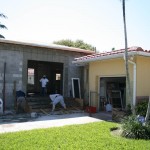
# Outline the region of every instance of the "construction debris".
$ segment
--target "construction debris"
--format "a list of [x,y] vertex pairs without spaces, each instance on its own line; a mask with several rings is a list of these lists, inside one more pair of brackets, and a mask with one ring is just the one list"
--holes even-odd
[[48,114],[45,110],[41,109],[39,110],[42,111],[44,114],[49,115],[51,114]]

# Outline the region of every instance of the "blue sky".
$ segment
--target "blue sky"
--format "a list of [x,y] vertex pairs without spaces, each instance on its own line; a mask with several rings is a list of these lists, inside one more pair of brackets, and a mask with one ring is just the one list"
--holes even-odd
[[[98,51],[110,51],[114,47],[118,49],[124,48],[124,37],[123,26],[122,9],[122,5],[120,0],[0,0],[0,13],[3,13],[9,18],[7,19],[0,18],[0,22],[4,24],[8,27],[8,30],[0,30],[0,33],[5,36],[6,39],[11,40],[23,41],[30,42],[46,44],[50,44],[54,41],[64,39],[68,39],[75,40],[80,39],[96,47]],[[139,46],[145,49],[150,49],[150,42],[149,38],[150,34],[150,0],[126,0],[126,16],[128,36],[128,46]]]

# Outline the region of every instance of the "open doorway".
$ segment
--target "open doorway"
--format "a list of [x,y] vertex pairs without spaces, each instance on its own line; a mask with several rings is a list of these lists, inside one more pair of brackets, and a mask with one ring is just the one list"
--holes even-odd
[[36,96],[41,94],[41,85],[40,80],[45,74],[49,81],[49,82],[47,86],[47,95],[50,94],[58,93],[61,94],[63,93],[63,63],[51,62],[40,61],[28,60],[28,70],[27,74],[28,78],[27,83],[27,94],[30,95],[36,95]]
[[99,102],[100,106],[99,107],[100,111],[106,110],[107,112],[106,107],[106,105],[109,104],[113,107],[111,108],[118,108],[122,109],[125,108],[126,103],[125,98],[126,100],[126,77],[101,77],[100,80],[100,104]]

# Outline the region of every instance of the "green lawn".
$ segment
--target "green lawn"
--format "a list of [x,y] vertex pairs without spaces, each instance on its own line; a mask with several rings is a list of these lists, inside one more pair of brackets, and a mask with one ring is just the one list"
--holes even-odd
[[45,129],[36,130],[19,132],[13,133],[0,134],[0,150],[54,150],[52,149],[61,150],[69,150],[73,149],[78,150],[80,149],[85,150],[118,150],[146,150],[150,149],[150,140],[134,140],[117,137],[113,136],[110,132],[110,128],[118,126],[116,125],[118,124],[107,122],[100,122],[96,123],[92,123],[83,125],[75,125],[62,127]]

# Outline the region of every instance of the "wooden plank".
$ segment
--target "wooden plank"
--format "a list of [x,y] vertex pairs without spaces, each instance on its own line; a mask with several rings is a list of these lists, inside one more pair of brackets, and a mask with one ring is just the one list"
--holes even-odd
[[6,62],[4,62],[4,69],[3,82],[3,111],[5,111],[5,105],[6,101],[5,103],[6,98],[5,100],[5,96],[6,92],[5,94],[6,90],[5,92],[6,88],[5,90],[6,84],[5,86],[6,82]]
[[17,106],[16,97],[16,81],[14,81],[14,87],[13,91],[14,101],[14,109],[15,111]]
[[51,114],[49,114],[45,111],[42,109],[39,110],[41,111],[45,114],[49,116]]

